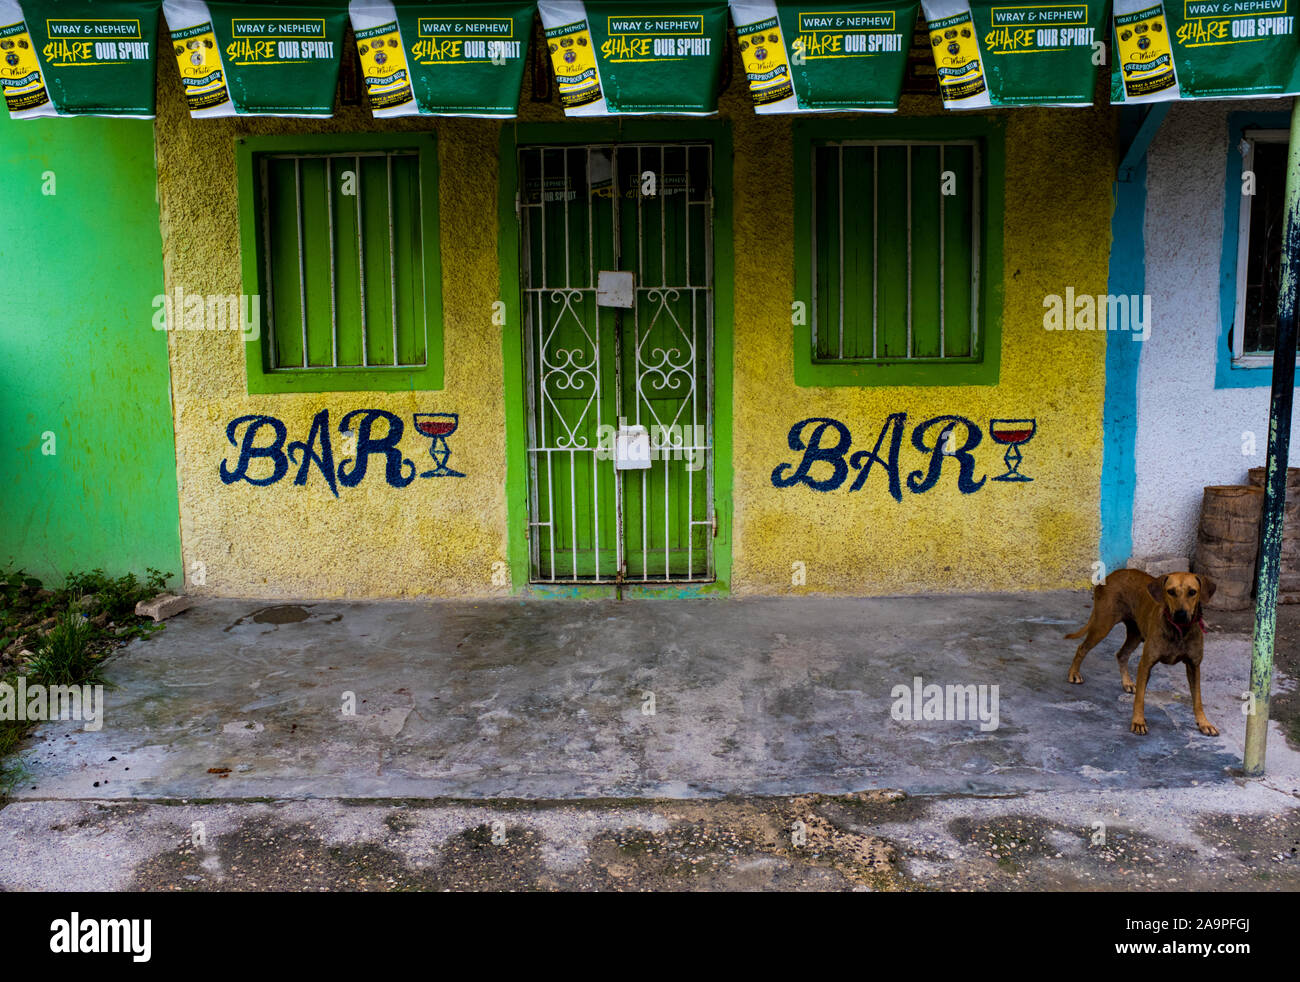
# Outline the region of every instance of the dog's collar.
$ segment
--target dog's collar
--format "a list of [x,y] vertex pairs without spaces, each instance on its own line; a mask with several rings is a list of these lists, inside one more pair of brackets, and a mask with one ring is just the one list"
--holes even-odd
[[[1178,635],[1180,641],[1184,638],[1187,627],[1180,625],[1172,619],[1167,608],[1164,610],[1164,618],[1168,624],[1174,628]],[[1198,613],[1194,621],[1189,621],[1189,625],[1194,624],[1200,628],[1202,634],[1206,634],[1206,629],[1202,615]]]

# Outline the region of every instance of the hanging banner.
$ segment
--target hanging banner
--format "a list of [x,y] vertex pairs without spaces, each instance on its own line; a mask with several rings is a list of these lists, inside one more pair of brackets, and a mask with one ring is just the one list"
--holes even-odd
[[364,77],[374,116],[382,118],[411,115],[463,115],[502,118],[516,117],[535,5],[531,2],[465,3],[397,3],[386,0],[352,0],[349,9]]
[[230,97],[220,53],[207,5],[201,0],[163,0],[163,10],[169,30],[186,103],[192,117],[203,118],[234,115],[235,109]]
[[1007,3],[995,0],[922,0],[942,96],[947,108],[956,109],[1030,105],[1059,106],[1091,106],[1105,25],[1106,0],[1084,0],[1078,3]]
[[1179,98],[1179,87],[1170,34],[1162,3],[1149,0],[1115,0],[1113,22],[1112,102],[1142,103],[1175,100]]
[[852,5],[819,5],[780,3],[769,0],[729,0],[740,51],[757,114],[808,112],[892,112],[896,109],[906,71],[908,55],[920,2],[870,2]]
[[1167,9],[1169,30],[1180,93],[1183,98],[1241,98],[1267,96],[1276,97],[1300,94],[1300,38],[1297,34],[1294,12],[1286,0],[1190,0]]
[[3,92],[5,104],[12,118],[20,119],[58,115],[49,97],[30,35],[17,0],[0,0],[0,88]]
[[[151,118],[155,115],[154,67],[158,34],[160,0],[19,0],[27,27],[27,38],[15,35],[0,40],[0,58],[10,68],[23,69],[31,64],[18,41],[26,40],[35,54],[44,89],[58,115],[94,115]],[[24,74],[28,96],[39,99],[29,72]],[[3,49],[4,40],[12,41],[13,48]],[[19,59],[16,65],[9,61],[10,54]],[[4,19],[11,28],[14,24],[7,15]]]
[[730,0],[731,15],[736,27],[738,43],[756,113],[763,114],[791,113],[810,110],[796,99],[789,57],[775,3],[770,0]]
[[308,3],[268,3],[204,2],[200,0],[165,0],[169,28],[192,116],[248,115],[329,117],[333,112],[344,32],[348,17],[345,1]]
[[1288,9],[1288,0],[1180,0],[1167,5],[1149,0],[1115,0],[1113,39],[1117,54],[1112,74],[1112,102],[1140,103],[1178,99],[1278,97],[1300,94],[1300,43],[1294,13]]
[[568,116],[631,114],[664,114],[709,115],[715,112],[727,26],[727,2],[629,2],[622,0],[539,0],[538,6],[562,104]]
[[970,5],[966,0],[922,0],[938,77],[941,98],[948,109],[986,108],[992,104]]
[[1076,2],[1008,4],[999,0],[972,0],[971,11],[982,52],[993,105],[1092,106],[1098,70],[1103,61],[1106,26],[1107,0],[1083,0]]

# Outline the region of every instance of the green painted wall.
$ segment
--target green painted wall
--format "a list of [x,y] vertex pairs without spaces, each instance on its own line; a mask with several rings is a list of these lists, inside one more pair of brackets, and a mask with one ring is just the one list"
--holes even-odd
[[164,289],[151,122],[84,118],[16,122],[0,117],[0,174],[5,220],[0,243],[0,439],[0,567],[13,564],[54,583],[70,570],[100,567],[113,574],[154,567],[180,575],[177,483],[169,393],[167,337],[152,327],[153,298]]

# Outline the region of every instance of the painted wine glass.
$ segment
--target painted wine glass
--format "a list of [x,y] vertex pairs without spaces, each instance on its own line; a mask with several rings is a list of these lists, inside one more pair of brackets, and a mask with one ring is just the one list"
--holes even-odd
[[995,476],[992,480],[1012,482],[1028,482],[1034,479],[1020,473],[1018,469],[1023,457],[1019,447],[1032,439],[1036,432],[1036,419],[990,419],[989,435],[993,441],[1008,447],[1004,456],[1007,472],[1001,475]]
[[438,412],[436,413],[414,413],[413,418],[417,431],[431,439],[430,455],[434,463],[434,468],[420,474],[421,478],[450,476],[455,477],[465,477],[463,473],[450,469],[447,465],[451,452],[446,439],[458,428],[458,413]]

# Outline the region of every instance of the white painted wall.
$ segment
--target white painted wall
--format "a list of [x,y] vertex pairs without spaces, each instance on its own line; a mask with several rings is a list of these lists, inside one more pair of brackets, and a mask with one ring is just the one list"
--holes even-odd
[[[1148,192],[1145,221],[1146,291],[1151,298],[1152,328],[1140,358],[1133,541],[1133,556],[1193,554],[1204,485],[1247,483],[1247,468],[1264,464],[1269,402],[1269,388],[1214,389],[1220,313],[1220,280],[1229,113],[1247,111],[1290,111],[1290,100],[1250,100],[1174,104],[1148,152]],[[1293,417],[1292,464],[1300,464],[1300,410]],[[1254,456],[1242,456],[1242,432],[1254,431],[1257,448]],[[1123,333],[1111,335],[1112,343],[1136,343]]]

